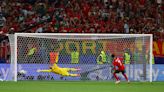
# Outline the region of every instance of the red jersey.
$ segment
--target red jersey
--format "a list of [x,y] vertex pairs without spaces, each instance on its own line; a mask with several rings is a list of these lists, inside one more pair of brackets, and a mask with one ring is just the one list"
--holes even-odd
[[113,62],[114,68],[114,70],[125,70],[125,67],[122,61],[123,61],[123,59],[116,57],[118,58],[114,58]]
[[49,53],[50,57],[50,62],[51,64],[58,63],[59,56],[59,52],[51,52]]

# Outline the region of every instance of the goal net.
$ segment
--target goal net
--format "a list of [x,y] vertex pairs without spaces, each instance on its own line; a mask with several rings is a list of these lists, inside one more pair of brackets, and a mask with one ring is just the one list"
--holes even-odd
[[[126,68],[126,73],[131,81],[152,81],[152,34],[76,34],[44,33],[16,33],[9,36],[11,48],[11,58],[10,71],[6,80],[15,80],[13,81],[22,80],[110,80],[114,80],[112,72],[112,60],[110,54],[114,54],[118,57],[123,58]],[[59,51],[57,66],[64,68],[79,68],[82,70],[75,72],[69,72],[72,73],[76,73],[82,75],[78,77],[65,77],[57,74],[51,73],[38,73],[37,70],[40,69],[49,69],[49,66],[54,63],[53,56],[55,51]],[[124,78],[121,74],[117,74],[122,81]],[[125,56],[125,53],[128,53],[129,58]]]

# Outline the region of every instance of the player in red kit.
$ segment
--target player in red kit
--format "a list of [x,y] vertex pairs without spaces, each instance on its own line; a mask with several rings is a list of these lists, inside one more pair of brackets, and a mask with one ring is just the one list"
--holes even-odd
[[114,70],[113,74],[116,80],[115,84],[116,82],[116,84],[120,83],[120,80],[116,74],[121,72],[122,74],[128,82],[129,84],[129,81],[127,75],[125,73],[125,67],[122,61],[124,60],[122,59],[114,56],[116,55],[112,54],[111,56],[113,60],[113,70]]

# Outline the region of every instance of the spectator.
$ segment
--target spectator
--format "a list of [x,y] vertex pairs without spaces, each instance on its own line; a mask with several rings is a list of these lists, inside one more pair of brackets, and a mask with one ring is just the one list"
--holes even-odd
[[43,33],[44,32],[43,27],[44,26],[40,24],[38,28],[38,30],[37,28],[35,33]]
[[6,18],[3,16],[1,12],[0,13],[0,28],[4,26],[6,22]]
[[124,27],[125,33],[128,34],[129,32],[129,26],[127,22],[125,20]]

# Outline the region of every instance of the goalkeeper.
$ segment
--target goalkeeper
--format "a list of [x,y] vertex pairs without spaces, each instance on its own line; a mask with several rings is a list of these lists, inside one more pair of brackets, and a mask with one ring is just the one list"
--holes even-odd
[[81,69],[77,68],[63,68],[59,67],[55,62],[52,67],[51,65],[49,68],[50,69],[44,70],[37,70],[37,72],[50,72],[64,76],[68,76],[77,77],[81,75],[79,74],[70,74],[69,71],[78,71]]
[[57,52],[50,52],[50,62],[55,64],[53,64],[53,65],[48,68],[50,69],[44,70],[37,70],[37,72],[50,72],[64,76],[72,76],[73,77],[80,76],[80,74],[70,74],[69,71],[78,71],[81,69],[77,68],[62,68],[57,65],[59,53]]

